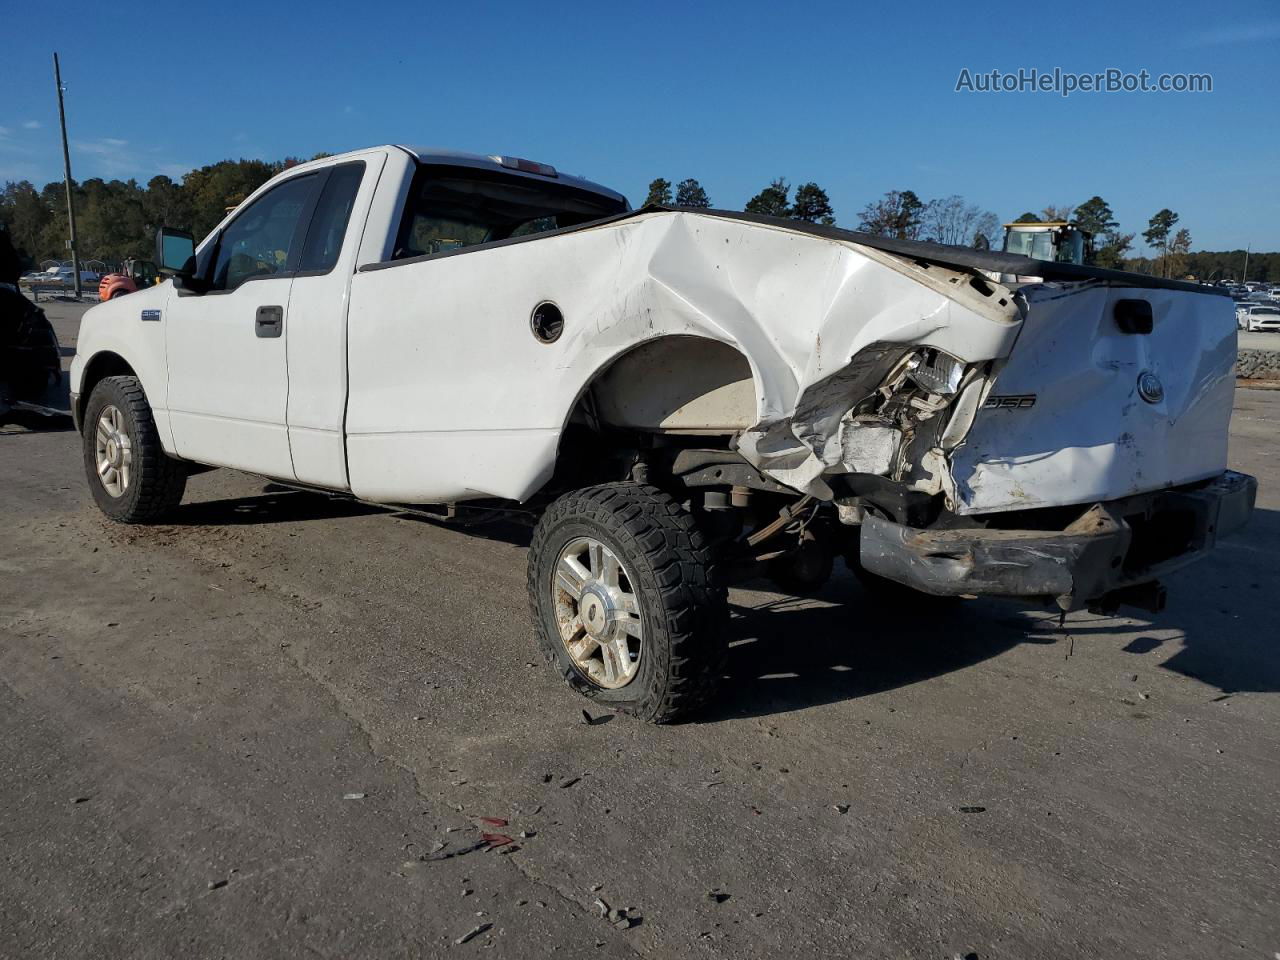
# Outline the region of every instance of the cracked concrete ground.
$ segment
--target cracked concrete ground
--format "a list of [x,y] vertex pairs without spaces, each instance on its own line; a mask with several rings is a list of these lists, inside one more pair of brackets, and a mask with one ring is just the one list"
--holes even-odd
[[[1191,955],[1271,958],[1280,948],[1280,664],[1273,609],[1280,587],[1280,474],[1275,444],[1280,392],[1240,391],[1233,425],[1232,464],[1261,477],[1260,509],[1250,530],[1170,583],[1170,609],[1154,619],[1071,616],[1062,630],[1046,611],[995,602],[904,610],[865,592],[843,571],[817,598],[798,602],[758,588],[735,591],[727,692],[701,723],[657,729],[619,717],[587,726],[580,702],[535,657],[525,605],[523,532],[495,525],[473,535],[221,471],[195,477],[174,524],[146,529],[110,525],[97,514],[84,486],[75,433],[5,428],[0,438],[0,856],[0,957],[510,956],[801,957],[833,955],[1008,958]],[[640,916],[628,929],[602,919],[597,899]],[[513,843],[463,854],[485,831],[512,837]],[[76,316],[51,310],[67,344]]]

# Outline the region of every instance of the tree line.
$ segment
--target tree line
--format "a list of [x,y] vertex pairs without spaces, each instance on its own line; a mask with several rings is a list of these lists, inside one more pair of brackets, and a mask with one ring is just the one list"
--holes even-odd
[[[80,254],[112,263],[153,254],[155,228],[164,225],[187,229],[202,238],[236,205],[274,175],[302,161],[289,156],[282,161],[226,160],[190,171],[178,180],[160,174],[146,182],[92,179],[73,184]],[[1100,266],[1170,277],[1194,276],[1200,279],[1280,280],[1280,253],[1255,253],[1249,257],[1247,278],[1244,274],[1245,251],[1191,252],[1192,235],[1172,209],[1161,209],[1151,218],[1141,236],[1154,253],[1149,257],[1131,255],[1135,233],[1122,231],[1108,202],[1096,195],[1076,206],[1051,204],[1038,212],[1023,212],[1017,222],[1073,221],[1095,236],[1090,262]],[[855,229],[880,236],[990,249],[1001,244],[1001,223],[995,214],[954,195],[925,201],[912,190],[891,190],[859,211]],[[65,189],[60,180],[38,189],[26,180],[6,183],[0,197],[0,221],[8,230],[25,268],[47,260],[66,260],[67,219]],[[793,189],[784,177],[776,177],[745,203],[745,212],[831,226],[838,222],[827,192],[815,182],[806,182]],[[713,203],[698,179],[687,178],[676,183],[660,177],[650,182],[644,204],[709,209]]]
[[[967,203],[958,195],[923,202],[912,190],[891,192],[862,210],[857,230],[900,239],[924,239],[947,244],[970,245],[989,250],[997,238],[1000,225],[995,214]],[[796,187],[794,193],[786,178],[778,177],[749,199],[743,207],[744,212],[826,225],[836,225],[835,214],[828,195],[817,183],[810,181]],[[671,181],[657,177],[650,183],[643,206],[653,205],[704,208],[713,206],[706,191],[696,179],[684,179],[673,190]]]
[[[155,232],[160,225],[189,230],[200,239],[225,217],[227,208],[237,205],[261,185],[280,172],[303,161],[290,156],[282,161],[226,160],[190,171],[178,181],[160,174],[146,182],[94,179],[72,183],[80,257],[118,263],[129,257],[152,258]],[[38,190],[29,181],[7,182],[0,196],[0,223],[4,224],[26,269],[46,260],[68,260],[66,191],[63,181],[51,183]]]

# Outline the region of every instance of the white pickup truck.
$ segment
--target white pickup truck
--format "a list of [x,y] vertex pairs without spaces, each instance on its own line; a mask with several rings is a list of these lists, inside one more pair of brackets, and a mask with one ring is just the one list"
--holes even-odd
[[73,404],[92,493],[105,514],[123,522],[157,521],[178,504],[194,465],[233,467],[289,484],[406,508],[488,501],[537,515],[527,578],[535,631],[546,660],[582,694],[654,722],[692,711],[720,678],[727,584],[762,574],[795,591],[820,585],[841,556],[885,598],[909,588],[937,596],[1014,595],[1072,608],[1160,607],[1159,576],[1201,555],[1250,515],[1257,482],[1225,468],[1237,336],[1229,299],[1188,284],[964,248],[894,240],[722,210],[631,208],[619,193],[524,159],[386,146],[305,163],[283,172],[239,205],[197,248],[188,233],[159,230],[156,257],[173,280],[87,312],[72,369]]

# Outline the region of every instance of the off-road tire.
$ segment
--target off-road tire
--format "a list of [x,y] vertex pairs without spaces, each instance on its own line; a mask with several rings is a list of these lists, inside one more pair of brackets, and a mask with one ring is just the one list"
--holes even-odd
[[[86,405],[82,428],[82,450],[87,479],[97,506],[107,517],[118,522],[142,524],[160,520],[177,506],[184,493],[187,475],[186,464],[166,455],[160,442],[153,415],[140,382],[134,376],[116,376],[103,379],[94,388]],[[101,412],[110,403],[124,414],[133,459],[130,481],[122,495],[115,497],[108,493],[98,475],[95,450],[96,429]]]
[[[537,642],[544,658],[572,689],[604,706],[657,724],[688,718],[712,696],[723,674],[725,654],[726,590],[717,583],[710,546],[690,514],[668,495],[654,487],[630,482],[617,482],[581,489],[558,498],[544,513],[533,534],[528,565],[528,591]],[[556,617],[553,585],[558,558],[565,546],[577,537],[593,537],[614,552],[627,570],[640,605],[644,633],[637,675],[623,687],[609,690],[596,685],[574,664],[561,638]]]

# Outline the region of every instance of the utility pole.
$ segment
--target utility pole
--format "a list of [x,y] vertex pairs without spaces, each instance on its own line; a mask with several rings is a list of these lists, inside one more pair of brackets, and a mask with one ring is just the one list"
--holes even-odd
[[1251,244],[1249,244],[1246,249],[1246,254],[1244,262],[1244,267],[1243,274],[1241,278],[1242,283],[1247,281],[1247,276],[1249,256],[1251,251]]
[[60,76],[60,67],[58,55],[55,51],[53,55],[60,121],[64,162],[64,173],[69,226],[69,246],[71,251],[75,297],[78,301],[82,295],[80,263],[77,246],[75,217],[71,173],[63,97],[63,87]]

